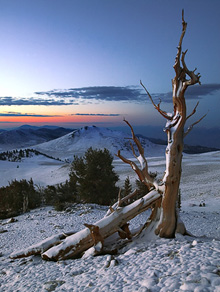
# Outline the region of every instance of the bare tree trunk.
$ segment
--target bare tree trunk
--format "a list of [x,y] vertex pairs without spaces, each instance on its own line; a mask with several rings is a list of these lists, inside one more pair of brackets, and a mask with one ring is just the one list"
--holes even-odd
[[[160,109],[160,104],[156,105],[145,86],[141,83],[148,95],[154,106],[158,111],[167,121],[165,129],[167,136],[168,144],[166,150],[166,170],[163,179],[163,184],[165,187],[162,200],[162,210],[160,220],[155,232],[157,234],[161,237],[174,237],[178,223],[178,217],[177,202],[182,169],[181,167],[183,146],[184,146],[184,138],[192,128],[196,124],[204,118],[204,116],[189,127],[185,134],[184,131],[184,127],[187,119],[195,113],[198,103],[191,114],[187,118],[186,113],[186,106],[184,94],[188,86],[198,83],[200,84],[200,74],[195,74],[195,71],[189,71],[185,63],[185,55],[187,51],[182,52],[182,41],[186,31],[187,24],[184,20],[184,13],[182,10],[182,31],[174,66],[173,65],[176,75],[172,81],[173,97],[173,113],[167,113]],[[182,234],[186,232],[184,225],[181,222],[181,228]],[[186,79],[187,75],[191,79]],[[182,68],[180,64],[180,63],[182,63]]]

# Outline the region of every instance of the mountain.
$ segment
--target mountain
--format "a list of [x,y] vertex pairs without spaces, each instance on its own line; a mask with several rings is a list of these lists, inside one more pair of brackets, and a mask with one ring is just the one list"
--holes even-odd
[[[185,137],[184,142],[186,144],[192,146],[200,145],[201,146],[220,149],[220,127],[209,127],[211,128],[204,127],[200,127],[196,125],[189,134]],[[144,126],[133,126],[135,133],[144,135],[145,137],[149,137],[157,139],[166,140],[167,140],[167,136],[165,132],[163,130],[163,126],[152,126],[148,125]],[[128,127],[122,126],[124,127],[115,127],[111,129],[126,131]]]
[[191,145],[198,145],[208,147],[214,147],[219,149],[220,147],[220,127],[207,128],[203,127],[195,127],[190,133],[190,134],[186,136],[185,143]]
[[[186,144],[184,144],[184,147],[183,152],[189,154],[196,154],[210,152],[214,151],[218,151],[220,150],[219,148],[211,147],[202,146],[198,145],[194,146]],[[139,138],[142,137],[147,139],[153,143],[156,144],[163,145],[167,145],[167,141],[166,141],[162,139],[156,138],[152,138],[146,137],[140,134],[136,136]]]
[[37,127],[26,125],[25,125],[18,128],[12,130],[6,131],[0,131],[0,151],[4,151],[18,148],[29,147],[34,145],[52,140],[62,136],[74,130],[60,127],[52,127],[48,128],[47,126],[41,127]]
[[[48,155],[62,159],[67,159],[72,160],[74,155],[83,155],[88,148],[91,147],[94,149],[102,149],[107,148],[110,152],[113,155],[117,154],[118,150],[121,150],[121,154],[127,157],[133,157],[130,145],[131,135],[126,134],[123,132],[112,130],[105,128],[101,128],[94,126],[87,126],[80,129],[74,131],[64,136],[54,140],[37,145],[34,148]],[[140,141],[145,150],[145,156],[160,156],[164,155],[165,150],[165,146],[159,145],[154,144],[147,139],[141,137]]]

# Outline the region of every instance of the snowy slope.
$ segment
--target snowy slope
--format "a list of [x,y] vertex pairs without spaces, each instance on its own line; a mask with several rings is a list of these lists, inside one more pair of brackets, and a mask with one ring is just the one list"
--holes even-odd
[[[219,263],[220,237],[216,238],[216,224],[212,224],[213,214],[207,212],[204,219],[203,211],[195,213],[193,208],[181,214],[183,220],[190,215],[190,220],[187,224],[187,228],[197,235],[202,235],[197,230],[197,221],[193,221],[200,215],[204,230],[202,234],[209,238],[199,237],[192,238],[179,236],[175,239],[157,239],[153,241],[145,241],[143,237],[122,251],[115,257],[117,264],[115,266],[113,260],[108,268],[109,255],[90,258],[60,261],[56,263],[42,261],[40,257],[29,257],[24,259],[12,260],[8,257],[12,251],[27,247],[51,235],[71,230],[76,231],[84,227],[83,223],[88,222],[92,223],[102,218],[106,212],[106,208],[93,205],[79,205],[74,207],[70,213],[57,212],[48,207],[31,211],[32,212],[17,217],[17,222],[7,224],[8,220],[3,220],[1,228],[8,231],[1,234],[0,240],[2,256],[0,263],[0,291],[5,292],[20,291],[24,292],[53,291],[100,292],[104,291],[131,292],[137,291],[170,292],[174,291],[201,292],[209,291],[218,292],[220,288]],[[144,214],[139,217],[139,223],[144,222]],[[213,217],[219,220],[219,213]]]
[[[9,258],[10,253],[32,245],[52,235],[64,232],[82,230],[84,223],[93,223],[101,219],[106,213],[107,208],[95,205],[73,205],[71,212],[56,212],[50,207],[33,210],[23,215],[16,217],[18,221],[10,224],[7,220],[0,220],[0,243],[2,256],[0,262],[0,291],[5,292],[21,291],[26,292],[51,291],[102,292],[132,292],[136,291],[169,292],[180,292],[184,291],[191,292],[220,292],[220,286],[220,186],[220,151],[197,155],[183,155],[183,175],[181,187],[182,199],[182,210],[180,215],[187,228],[195,237],[184,237],[179,235],[174,239],[158,239],[154,240],[144,237],[134,240],[125,248],[120,251],[113,261],[109,261],[109,255],[81,259],[60,261],[56,263],[42,261],[40,257],[30,257],[23,259],[13,260]],[[158,157],[149,159],[149,169],[161,173],[164,168],[164,161]],[[143,223],[148,219],[145,212],[131,221],[131,228]],[[117,170],[124,176],[133,174],[131,170],[117,161]],[[204,207],[198,207],[201,200],[206,203]],[[45,177],[49,174],[45,171]],[[40,165],[37,170],[40,172]]]
[[[90,127],[85,127],[68,134],[62,137],[39,145],[35,146],[35,149],[52,156],[61,158],[62,159],[68,159],[72,160],[74,155],[82,156],[89,147],[93,147],[93,149],[102,149],[107,148],[111,153],[113,155],[117,154],[118,150],[121,150],[121,153],[127,157],[133,157],[130,145],[130,141],[131,136],[119,131],[115,131],[105,128],[101,128],[92,126]],[[165,146],[161,145],[157,145],[144,138],[140,138],[142,145],[145,149],[146,156],[159,156],[163,155],[165,150]]]
[[[142,291],[163,292],[180,292],[184,291],[191,292],[220,292],[220,179],[220,151],[196,155],[183,155],[183,168],[181,188],[182,200],[182,206],[181,217],[187,228],[196,237],[185,237],[179,236],[175,239],[157,239],[152,242],[149,238],[141,237],[134,241],[115,256],[115,261],[111,261],[108,268],[108,256],[61,261],[56,263],[42,261],[40,257],[29,257],[25,259],[11,260],[9,257],[10,253],[32,245],[52,235],[64,232],[82,230],[84,223],[93,223],[101,219],[106,212],[107,208],[95,205],[73,205],[71,212],[56,212],[50,207],[38,209],[17,217],[18,222],[10,223],[6,220],[0,220],[0,291],[5,292],[21,291],[25,292],[68,291],[103,292],[107,291],[126,292]],[[32,173],[33,179],[40,178],[47,182],[51,182],[51,175],[54,175],[53,181],[61,179],[65,180],[67,173],[61,171],[64,165],[55,165],[45,158],[32,157],[19,165],[17,170],[17,163],[4,162],[14,166],[14,170],[19,172],[19,175]],[[149,170],[158,172],[161,176],[164,169],[164,159],[160,157],[150,157],[149,162]],[[118,160],[114,162],[117,171],[122,179],[128,175],[133,176],[132,170]],[[130,227],[134,227],[145,222],[147,218],[145,213],[132,220]],[[0,161],[0,169],[6,178],[10,177],[12,170],[5,173],[7,166],[3,171],[1,167],[5,163]],[[205,202],[205,207],[198,207],[201,201]]]
[[0,160],[0,174],[1,172],[0,181],[0,186],[7,186],[9,182],[15,179],[18,180],[24,179],[29,180],[32,178],[35,184],[41,186],[52,185],[63,182],[68,178],[69,169],[69,165],[61,161],[50,158],[40,154],[36,155],[33,154],[28,157],[24,157],[20,160],[14,162],[8,161],[4,161]]

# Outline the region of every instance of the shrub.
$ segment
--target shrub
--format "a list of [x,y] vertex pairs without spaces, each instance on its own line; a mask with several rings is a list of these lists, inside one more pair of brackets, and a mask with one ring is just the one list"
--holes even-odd
[[76,202],[76,190],[74,190],[73,185],[73,183],[69,181],[66,181],[66,182],[62,184],[62,183],[56,186],[48,186],[44,189],[43,194],[44,200],[46,205],[53,205],[55,208],[55,210],[60,211],[64,210],[66,206],[66,203],[71,203]]
[[28,181],[24,179],[20,180],[22,181],[13,180],[13,181],[9,183],[9,186],[3,187],[0,188],[0,217],[3,218],[7,218],[13,216],[15,216],[28,211],[30,209],[36,208],[36,207],[40,206],[41,202],[41,198],[40,193],[36,191],[34,187],[33,180],[31,179]]

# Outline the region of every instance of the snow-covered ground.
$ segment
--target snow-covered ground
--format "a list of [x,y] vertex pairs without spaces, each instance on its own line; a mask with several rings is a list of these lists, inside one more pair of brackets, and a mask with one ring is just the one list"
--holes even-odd
[[[29,246],[57,233],[72,231],[77,231],[83,228],[83,223],[93,223],[102,218],[106,212],[106,207],[91,205],[74,205],[71,212],[56,212],[50,207],[38,209],[17,217],[18,222],[10,223],[6,220],[0,220],[0,250],[2,254],[0,258],[0,291],[10,292],[19,291],[92,291],[96,292],[115,291],[141,291],[187,291],[204,292],[209,291],[220,292],[220,286],[220,159],[220,151],[197,155],[183,155],[183,170],[181,187],[182,201],[182,207],[181,216],[187,228],[195,237],[184,237],[179,235],[174,239],[158,239],[146,242],[145,238],[137,239],[124,249],[109,263],[109,255],[81,259],[52,262],[42,261],[40,257],[30,257],[23,259],[13,260],[9,258],[10,253]],[[36,169],[32,177],[34,181],[44,174],[44,182],[51,181],[51,172],[56,177],[64,165],[47,165],[34,161],[28,165],[20,163],[18,170],[22,168]],[[159,176],[164,172],[164,161],[162,157],[150,157],[149,162],[149,171],[157,171]],[[123,180],[128,175],[134,182],[134,175],[128,166],[123,164],[117,160],[115,164],[115,169]],[[146,214],[141,214],[132,223],[133,227],[146,221]],[[66,169],[58,178],[65,180],[68,173]],[[9,171],[7,175],[9,181],[13,172]],[[3,162],[0,162],[1,172],[3,169]],[[206,205],[199,207],[200,202]],[[0,183],[2,186],[2,175]]]
[[60,161],[52,159],[46,157],[41,155],[25,158],[23,162],[18,162],[0,161],[0,170],[1,174],[0,181],[0,186],[7,186],[9,182],[15,179],[19,180],[24,179],[29,180],[32,178],[35,184],[41,186],[52,185],[63,182],[68,179],[69,169],[70,165]]

